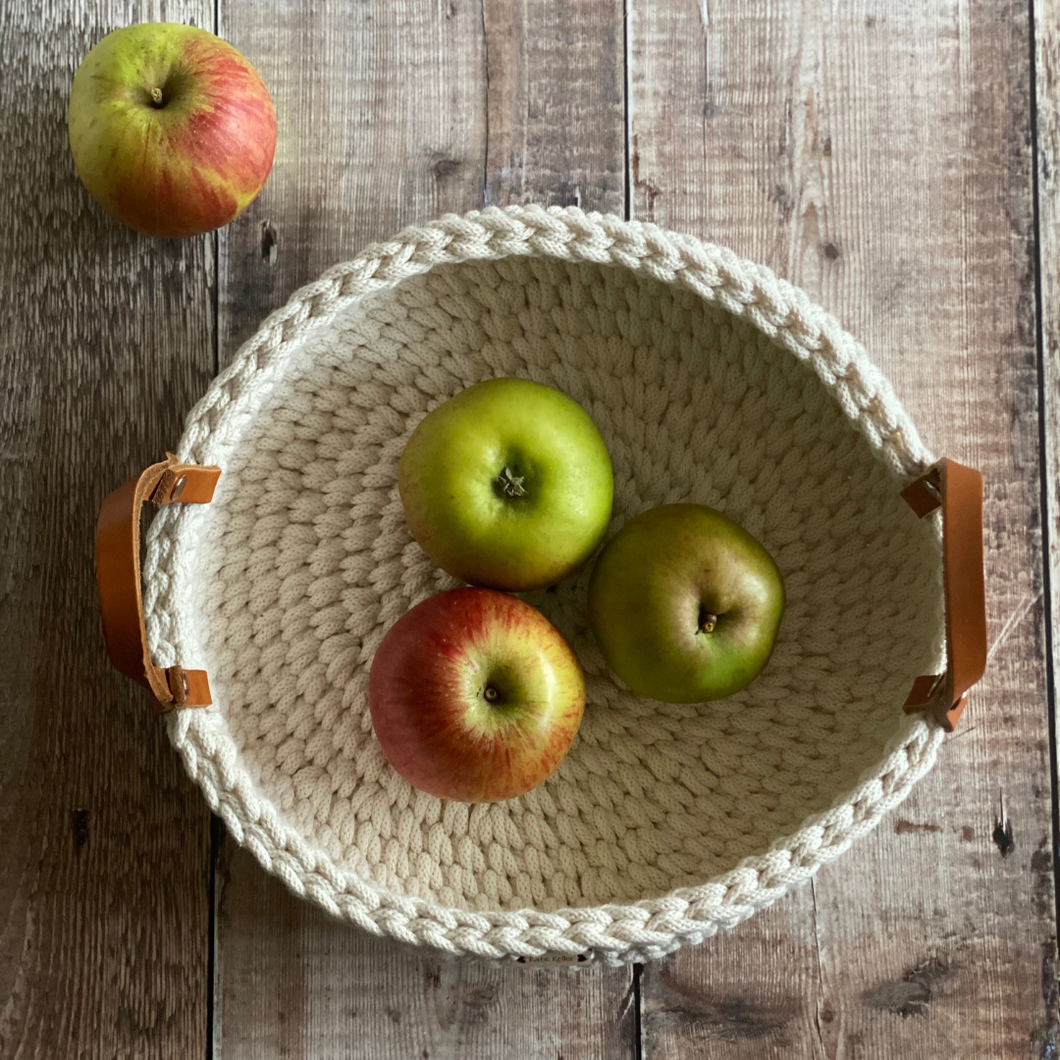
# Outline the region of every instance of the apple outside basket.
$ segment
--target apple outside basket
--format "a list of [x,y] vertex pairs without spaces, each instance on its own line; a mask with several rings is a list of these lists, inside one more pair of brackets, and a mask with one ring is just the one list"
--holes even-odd
[[[802,292],[727,250],[648,225],[569,209],[513,208],[442,217],[335,267],[268,318],[190,414],[177,453],[105,500],[96,542],[107,646],[117,667],[151,688],[185,766],[233,837],[291,889],[345,922],[407,942],[491,958],[621,962],[658,957],[732,926],[775,901],[873,828],[929,769],[986,662],[981,476],[930,454],[887,383],[852,337]],[[587,704],[582,730],[558,771],[531,794],[492,806],[449,803],[413,789],[387,764],[372,730],[366,692],[372,653],[389,627],[413,604],[457,583],[431,564],[406,530],[396,484],[397,461],[412,430],[429,410],[481,378],[514,375],[555,386],[581,403],[601,429],[616,472],[613,532],[635,513],[665,502],[696,501],[722,509],[762,541],[782,569],[789,601],[771,662],[744,692],[707,706],[663,704],[634,696],[609,673],[586,625],[587,568],[554,591],[526,594],[567,636],[586,670]],[[146,498],[162,505],[149,528],[140,596],[139,512]]]

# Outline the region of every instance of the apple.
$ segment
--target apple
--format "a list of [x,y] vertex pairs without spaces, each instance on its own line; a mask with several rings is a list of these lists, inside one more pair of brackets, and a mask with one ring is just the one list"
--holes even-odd
[[438,797],[464,802],[493,802],[523,794],[543,782],[563,760],[579,728],[585,699],[584,680],[578,661],[559,631],[536,609],[516,597],[488,589],[464,587],[440,593],[413,607],[390,628],[375,653],[369,679],[369,703],[375,733],[389,762],[411,785]]
[[613,493],[612,468],[604,441],[588,414],[575,401],[553,388],[521,379],[501,378],[483,381],[462,391],[426,415],[410,437],[399,463],[399,489],[409,530],[436,564],[459,579],[473,584],[514,591],[547,588],[582,567],[602,538],[610,521]]
[[119,221],[152,236],[181,237],[213,230],[237,217],[257,196],[271,169],[276,141],[276,117],[270,94],[252,65],[235,48],[203,29],[172,23],[145,23],[114,31],[97,43],[83,60],[74,77],[68,112],[69,137],[76,170],[89,193]]
[[588,605],[590,623],[610,669],[633,691],[656,700],[684,703],[721,699],[743,689],[760,673],[770,657],[786,600],[781,574],[771,556],[752,535],[720,512],[704,505],[668,504],[641,513],[624,525],[599,555],[589,584]]

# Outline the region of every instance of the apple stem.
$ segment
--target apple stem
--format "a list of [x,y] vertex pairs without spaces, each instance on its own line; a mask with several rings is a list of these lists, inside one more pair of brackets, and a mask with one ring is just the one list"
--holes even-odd
[[162,90],[156,86],[151,88],[150,95],[153,105],[159,108],[163,103],[163,95]]
[[494,703],[498,701],[499,697],[499,692],[493,685],[487,685],[484,690],[484,697],[487,702]]
[[523,485],[524,478],[514,474],[510,467],[505,466],[495,480],[499,486],[507,496],[514,497],[520,497],[525,495],[527,491]]
[[699,632],[709,634],[715,629],[718,616],[709,612],[701,612],[700,617]]

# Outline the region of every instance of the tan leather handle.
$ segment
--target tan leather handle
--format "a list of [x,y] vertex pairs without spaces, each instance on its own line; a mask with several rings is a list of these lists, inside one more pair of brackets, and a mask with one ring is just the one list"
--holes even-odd
[[211,502],[220,472],[219,467],[182,464],[170,453],[165,461],[151,466],[140,475],[106,497],[101,506],[96,531],[96,570],[104,635],[109,657],[118,670],[149,688],[157,702],[157,714],[186,707],[205,706],[212,703],[206,671],[187,670],[178,665],[164,669],[154,665],[150,656],[142,605],[140,559],[141,512],[146,499],[162,506],[173,502],[202,504]]
[[945,605],[947,668],[944,674],[917,677],[905,705],[906,712],[930,711],[947,731],[952,732],[967,703],[969,689],[984,675],[987,657],[987,643],[983,546],[983,481],[980,472],[948,459],[943,459],[904,489],[901,495],[921,519],[941,507],[943,524],[943,574]]

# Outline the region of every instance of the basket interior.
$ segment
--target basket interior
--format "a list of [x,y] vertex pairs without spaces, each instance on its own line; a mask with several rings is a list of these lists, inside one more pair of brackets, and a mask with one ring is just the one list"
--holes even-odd
[[[468,909],[556,908],[631,901],[702,883],[787,834],[850,790],[904,726],[901,704],[914,677],[937,664],[942,626],[939,546],[931,520],[919,522],[898,496],[899,484],[812,369],[746,322],[689,292],[622,268],[514,258],[443,266],[347,308],[294,344],[259,412],[242,423],[213,503],[204,511],[193,565],[204,665],[210,675],[219,716],[256,786],[312,846],[320,847],[340,866],[398,892]],[[477,806],[448,803],[414,790],[389,767],[373,735],[365,692],[373,651],[388,627],[414,603],[456,582],[432,566],[405,529],[396,486],[396,464],[409,433],[428,410],[475,380],[513,374],[557,386],[587,408],[608,443],[615,471],[614,530],[645,507],[690,500],[719,507],[762,541],[783,572],[789,602],[774,654],[764,673],[740,695],[705,706],[668,705],[636,697],[615,683],[585,623],[586,570],[554,591],[524,594],[567,635],[586,671],[588,700],[582,730],[562,767],[538,790],[506,803]]]

